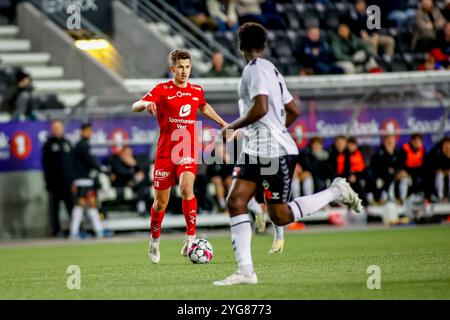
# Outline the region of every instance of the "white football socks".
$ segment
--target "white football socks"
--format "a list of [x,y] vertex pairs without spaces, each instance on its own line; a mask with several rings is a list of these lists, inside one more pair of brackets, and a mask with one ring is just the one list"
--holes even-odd
[[439,199],[442,199],[444,196],[444,175],[442,171],[438,171],[435,176],[435,186]]
[[300,188],[300,181],[295,175],[292,181],[291,188],[291,193],[293,198],[295,198],[300,197],[301,193]]
[[262,214],[263,212],[261,205],[256,201],[255,197],[252,197],[247,205],[247,208],[251,211],[252,211],[256,214]]
[[272,224],[274,228],[274,236],[275,240],[284,240],[284,226],[279,226],[275,225],[272,221]]
[[253,274],[253,265],[251,253],[251,247],[252,229],[250,219],[247,213],[241,214],[234,217],[230,217],[230,221],[232,242],[233,248],[235,252],[235,257],[238,264],[239,272],[240,273],[246,276],[249,276]]
[[402,201],[406,201],[408,194],[409,185],[410,179],[408,178],[401,178],[399,184],[399,194],[400,198]]
[[293,214],[294,221],[298,221],[307,216],[311,215],[315,213],[330,203],[337,200],[341,198],[341,190],[336,186],[332,186],[322,191],[308,196],[299,197],[295,199],[288,204]]
[[311,195],[314,193],[314,185],[313,178],[310,176],[304,179],[302,183],[303,194],[304,196]]
[[80,227],[83,217],[83,213],[84,209],[80,206],[77,205],[73,207],[71,214],[70,232],[70,236],[73,237],[78,236]]
[[99,213],[97,208],[89,208],[87,211],[88,216],[91,222],[93,228],[98,238],[99,237],[103,236],[103,228],[100,220]]

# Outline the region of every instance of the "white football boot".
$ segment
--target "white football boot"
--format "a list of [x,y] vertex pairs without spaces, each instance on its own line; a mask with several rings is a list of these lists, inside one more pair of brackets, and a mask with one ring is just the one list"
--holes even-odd
[[246,276],[237,272],[222,280],[217,281],[213,282],[213,285],[220,286],[234,285],[241,284],[257,284],[258,282],[257,278],[256,273],[253,272],[253,274],[249,276]]
[[270,254],[277,253],[282,253],[283,251],[284,244],[284,240],[274,240],[272,247],[269,251],[268,253]]
[[181,250],[181,255],[183,256],[187,256],[188,249],[192,243],[195,239],[195,235],[191,236],[186,236],[183,246]]
[[352,189],[350,185],[346,180],[345,178],[336,177],[333,181],[331,186],[335,186],[339,188],[341,190],[342,194],[341,199],[338,200],[347,205],[357,213],[361,212],[363,208],[362,204],[362,200],[359,198],[357,193]]
[[256,229],[257,233],[262,234],[263,234],[266,228],[265,212],[263,211],[260,213],[256,213],[255,215],[255,219]]
[[159,243],[154,243],[152,242],[154,241],[150,240],[148,252],[148,255],[153,263],[155,264],[159,263],[160,259],[160,254]]

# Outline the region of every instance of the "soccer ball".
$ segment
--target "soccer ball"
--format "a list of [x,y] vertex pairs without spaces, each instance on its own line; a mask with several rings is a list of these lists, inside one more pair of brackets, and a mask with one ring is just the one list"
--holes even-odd
[[212,260],[213,256],[213,249],[211,244],[208,240],[204,239],[195,239],[191,244],[188,249],[188,257],[192,263],[197,264],[204,264],[208,263]]

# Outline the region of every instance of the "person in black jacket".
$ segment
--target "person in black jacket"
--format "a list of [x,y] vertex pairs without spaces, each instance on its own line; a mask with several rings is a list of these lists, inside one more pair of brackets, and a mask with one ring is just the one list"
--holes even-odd
[[94,157],[90,153],[89,140],[92,134],[92,129],[90,124],[83,124],[81,127],[81,139],[74,148],[74,162],[75,178],[73,186],[76,193],[77,202],[72,211],[72,217],[70,229],[70,234],[71,238],[79,238],[79,231],[83,216],[84,207],[87,205],[88,209],[87,212],[97,237],[103,237],[103,228],[101,224],[97,207],[97,199],[95,182],[93,177],[93,173],[101,171],[107,171],[105,167],[100,165]]
[[383,142],[379,149],[372,156],[369,167],[369,172],[371,183],[371,190],[373,194],[374,200],[380,203],[386,202],[388,200],[395,200],[388,197],[392,196],[391,188],[396,181],[398,181],[398,174],[401,167],[399,151],[396,148],[396,138],[392,135],[388,135],[383,138]]
[[148,170],[142,167],[134,157],[132,148],[129,146],[124,146],[119,152],[111,157],[108,164],[111,166],[111,181],[113,187],[118,188],[119,196],[123,196],[123,187],[131,187],[137,196],[137,210],[141,216],[145,216],[147,208],[146,203],[150,198],[149,191],[150,182],[148,176]]
[[434,201],[447,202],[450,200],[450,137],[445,137],[436,144],[426,157],[424,167],[426,181],[424,183],[426,187],[426,196]]
[[310,27],[307,32],[307,37],[297,45],[296,52],[296,58],[302,67],[301,74],[306,74],[310,73],[315,74],[343,74],[344,70],[335,64],[336,61],[333,52],[327,42],[321,39],[320,30],[318,27]]
[[329,177],[330,173],[328,169],[328,163],[329,153],[323,147],[323,142],[321,138],[317,137],[313,137],[310,142],[309,146],[299,154],[299,163],[301,167],[302,173],[300,177],[303,195],[309,195],[327,188],[326,181]]
[[59,215],[59,202],[63,200],[69,216],[73,208],[73,198],[71,190],[71,186],[73,181],[73,149],[70,143],[64,136],[64,126],[61,120],[53,120],[51,123],[51,131],[49,137],[42,147],[42,163],[45,182],[49,197],[50,216],[51,226],[51,236],[57,236],[61,234]]

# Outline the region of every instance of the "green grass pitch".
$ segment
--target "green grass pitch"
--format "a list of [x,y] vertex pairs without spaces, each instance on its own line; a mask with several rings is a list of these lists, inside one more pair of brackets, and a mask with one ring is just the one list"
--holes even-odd
[[[442,226],[411,228],[393,228],[384,230],[328,232],[324,233],[287,233],[285,251],[280,255],[267,255],[272,241],[272,236],[254,236],[252,244],[255,268],[259,278],[259,285],[252,286],[214,287],[211,282],[229,275],[235,270],[234,256],[229,237],[222,236],[210,237],[215,253],[212,263],[205,265],[195,265],[179,255],[183,239],[162,239],[161,246],[162,253],[160,265],[152,265],[147,256],[147,242],[93,243],[10,248],[6,247],[0,248],[0,299],[312,299],[450,299],[450,226]],[[70,265],[78,265],[81,270],[81,290],[69,290],[66,286],[67,277],[66,268]],[[366,269],[371,265],[378,265],[381,271],[381,290],[369,290],[366,283],[369,276]]]

